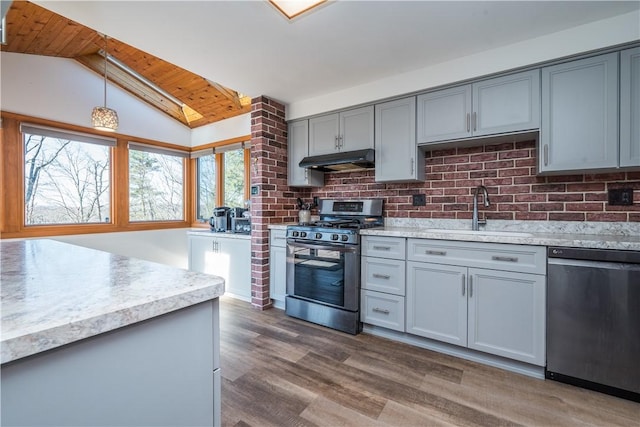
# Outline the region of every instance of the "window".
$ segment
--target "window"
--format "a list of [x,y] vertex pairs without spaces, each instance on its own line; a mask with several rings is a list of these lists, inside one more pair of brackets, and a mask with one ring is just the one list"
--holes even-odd
[[206,220],[211,216],[216,205],[216,154],[210,154],[197,157],[197,218],[200,220]]
[[129,221],[149,221],[184,220],[184,159],[189,153],[129,142]]
[[244,150],[241,148],[234,150],[225,152],[224,154],[224,206],[233,207],[245,207],[245,177]]
[[196,159],[197,211],[196,215],[198,220],[205,221],[211,216],[214,208],[218,206],[237,207],[244,207],[248,192],[246,174],[248,165],[245,165],[248,149],[246,144],[236,144],[192,152],[191,157]]
[[23,124],[21,128],[24,148],[24,209],[25,225],[77,224],[110,222],[111,215],[110,196],[111,147],[115,146],[115,139],[103,138],[91,135],[60,130],[52,128]]

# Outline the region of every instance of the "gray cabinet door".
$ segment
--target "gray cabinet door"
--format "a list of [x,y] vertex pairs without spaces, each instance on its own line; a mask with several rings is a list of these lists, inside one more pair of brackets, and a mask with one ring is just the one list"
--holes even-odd
[[621,66],[620,75],[620,102],[620,167],[640,166],[640,47],[631,49],[625,50],[621,52],[620,62]]
[[380,182],[409,181],[424,181],[424,159],[416,144],[416,97],[412,97],[375,105],[375,148],[376,152],[375,163],[375,181]]
[[372,148],[374,147],[374,109],[372,105],[365,107],[344,111],[339,114],[340,122],[340,131],[338,137],[338,151],[351,151]]
[[334,114],[326,115],[309,119],[309,155],[316,155],[329,154],[338,150],[339,120],[339,114]]
[[618,53],[612,53],[542,68],[542,113],[539,158],[539,172],[555,172],[582,171],[617,168],[618,164]]
[[299,163],[303,158],[308,156],[308,120],[299,120],[301,121],[290,122],[288,126],[288,185],[302,187],[316,187],[323,186],[324,182],[324,173],[299,167]]
[[419,95],[417,99],[418,123],[418,143],[427,143],[471,137],[471,123],[472,93],[471,84]]
[[473,105],[471,122],[473,136],[478,136],[538,129],[540,125],[540,69],[529,71],[496,78],[472,84],[472,95]]

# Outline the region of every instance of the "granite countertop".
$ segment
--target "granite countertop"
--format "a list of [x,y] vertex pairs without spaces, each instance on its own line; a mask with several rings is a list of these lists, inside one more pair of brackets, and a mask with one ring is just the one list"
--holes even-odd
[[437,229],[435,228],[423,229],[411,227],[386,227],[360,230],[360,235],[385,236],[449,240],[479,242],[484,242],[531,245],[607,249],[630,250],[640,250],[640,236],[599,234],[561,233],[528,231],[524,232],[504,231],[491,231],[485,232],[481,231]]
[[0,242],[1,262],[1,363],[5,363],[64,345],[219,297],[224,293],[224,280],[219,277],[192,272],[160,264],[113,254],[55,241],[44,239]]

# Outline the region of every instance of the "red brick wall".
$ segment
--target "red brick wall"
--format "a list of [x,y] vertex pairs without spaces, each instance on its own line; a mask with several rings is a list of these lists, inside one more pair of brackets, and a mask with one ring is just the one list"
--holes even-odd
[[[326,174],[324,188],[312,191],[307,190],[299,193],[307,197],[311,196],[344,198],[355,197],[380,197],[385,199],[385,217],[470,219],[472,214],[472,189],[481,183],[489,189],[491,207],[481,209],[489,219],[520,220],[599,221],[640,222],[640,172],[621,172],[617,173],[536,177],[536,149],[533,141],[468,148],[438,150],[426,153],[426,181],[422,183],[383,184],[374,182],[374,170]],[[631,206],[607,206],[607,189],[622,187],[633,188],[635,205]],[[413,207],[411,194],[424,193],[427,199],[427,206]]]
[[284,105],[278,102],[265,97],[259,97],[252,100],[251,123],[251,185],[260,187],[259,194],[251,197],[252,231],[251,263],[252,273],[251,294],[253,306],[260,309],[270,308],[271,304],[269,296],[269,235],[268,224],[290,222],[297,218],[294,193],[290,191],[287,185],[287,128]]

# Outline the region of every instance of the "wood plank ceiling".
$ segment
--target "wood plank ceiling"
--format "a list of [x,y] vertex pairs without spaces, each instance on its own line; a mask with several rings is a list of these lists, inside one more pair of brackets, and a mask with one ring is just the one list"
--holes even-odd
[[[191,128],[198,127],[249,112],[250,108],[250,99],[236,92],[115,39],[109,38],[106,51],[113,58],[133,71],[129,73],[110,62],[108,69],[108,79],[138,98]],[[0,51],[68,58],[74,59],[101,76],[104,76],[104,57],[105,43],[104,36],[96,31],[27,1],[14,1],[6,14],[6,44],[0,47]],[[132,74],[136,73],[152,83],[171,96],[170,97],[154,89]]]

